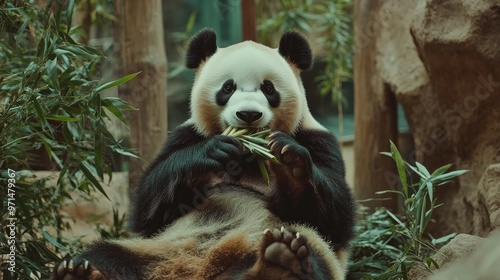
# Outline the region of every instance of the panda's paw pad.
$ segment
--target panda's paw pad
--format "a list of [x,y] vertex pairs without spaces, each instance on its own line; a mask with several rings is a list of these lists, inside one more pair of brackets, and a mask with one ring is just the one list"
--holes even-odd
[[83,259],[70,258],[62,261],[54,267],[53,280],[87,280],[92,272],[96,270],[92,268],[92,267],[87,260]]
[[306,275],[310,272],[309,251],[308,247],[304,238],[300,236],[300,233],[291,231],[283,227],[279,229],[267,229],[264,233],[264,250],[263,254],[266,261],[279,265],[287,269],[294,274],[298,276],[302,276]]

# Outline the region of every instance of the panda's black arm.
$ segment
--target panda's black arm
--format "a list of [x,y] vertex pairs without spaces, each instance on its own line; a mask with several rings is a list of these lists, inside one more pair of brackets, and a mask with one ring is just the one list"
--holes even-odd
[[308,150],[312,162],[308,176],[303,177],[285,176],[277,176],[278,182],[275,207],[278,215],[286,220],[303,222],[315,227],[337,247],[343,248],[347,245],[353,234],[355,215],[354,204],[351,192],[345,180],[345,170],[344,163],[337,140],[333,135],[325,131],[311,130],[301,130],[296,133],[294,138],[297,143]]
[[197,133],[194,125],[182,125],[171,134],[158,155],[148,167],[136,185],[129,222],[132,231],[146,237],[150,237],[181,216],[196,208],[204,202],[209,185],[210,178],[224,171],[228,161],[240,157],[243,148],[240,142],[234,137],[218,135],[207,138]]
[[192,190],[187,186],[190,184],[189,179],[194,177],[186,174],[185,170],[190,170],[186,167],[193,164],[191,160],[195,158],[192,154],[192,147],[204,140],[205,138],[196,133],[193,126],[186,125],[180,127],[173,131],[155,159],[151,162],[139,180],[135,187],[129,221],[130,225],[130,229],[134,232],[146,237],[150,237],[160,229],[180,216],[179,205],[190,196],[192,197]]

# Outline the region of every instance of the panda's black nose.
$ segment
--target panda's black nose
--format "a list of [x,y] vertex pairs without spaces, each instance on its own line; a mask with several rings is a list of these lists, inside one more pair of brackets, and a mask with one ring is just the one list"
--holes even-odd
[[237,111],[236,114],[237,117],[247,123],[251,123],[261,118],[262,117],[262,113],[261,112],[253,111]]

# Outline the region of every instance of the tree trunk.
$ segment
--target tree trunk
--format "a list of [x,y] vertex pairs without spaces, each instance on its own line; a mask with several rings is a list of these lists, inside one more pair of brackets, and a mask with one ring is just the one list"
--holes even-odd
[[256,31],[256,19],[255,4],[255,0],[243,0],[241,1],[242,11],[242,15],[243,19],[242,22],[243,40],[249,40],[256,41],[257,34]]
[[147,162],[151,161],[161,147],[167,136],[167,118],[166,85],[167,61],[165,52],[161,0],[139,1],[116,0],[117,32],[119,45],[120,61],[120,76],[137,72],[141,72],[138,76],[119,88],[119,96],[139,111],[128,111],[126,116],[130,129],[130,146],[143,160],[130,158],[129,173],[129,189],[132,191]]
[[388,198],[390,200],[377,200],[366,202],[367,206],[383,206],[395,210],[397,206],[397,199],[392,195],[376,195],[375,192],[392,188],[395,189],[399,184],[393,161],[386,156],[380,154],[380,152],[389,151],[389,139],[397,144],[397,129],[396,100],[389,87],[383,83],[382,79],[377,69],[376,61],[377,53],[377,41],[381,29],[379,12],[383,1],[379,0],[355,0],[355,48],[354,71],[355,106],[355,139],[354,143],[355,157],[355,169],[354,192],[357,199]]

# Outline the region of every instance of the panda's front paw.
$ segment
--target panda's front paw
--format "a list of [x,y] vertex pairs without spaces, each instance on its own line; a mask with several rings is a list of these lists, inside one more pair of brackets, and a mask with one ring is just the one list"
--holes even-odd
[[66,258],[54,267],[53,274],[53,280],[87,280],[93,271],[98,271],[94,270],[87,260],[79,258]]
[[277,158],[279,162],[289,168],[292,173],[294,177],[304,177],[308,178],[311,174],[312,166],[312,161],[311,156],[308,150],[303,146],[298,143],[294,138],[289,135],[282,132],[273,132],[269,137],[270,141],[268,147],[273,155]]
[[225,170],[227,164],[231,161],[241,162],[243,147],[240,141],[233,137],[226,136],[222,135],[216,135],[206,140],[203,146],[202,152],[203,154],[201,158],[204,160],[206,166],[212,171],[221,171]]

